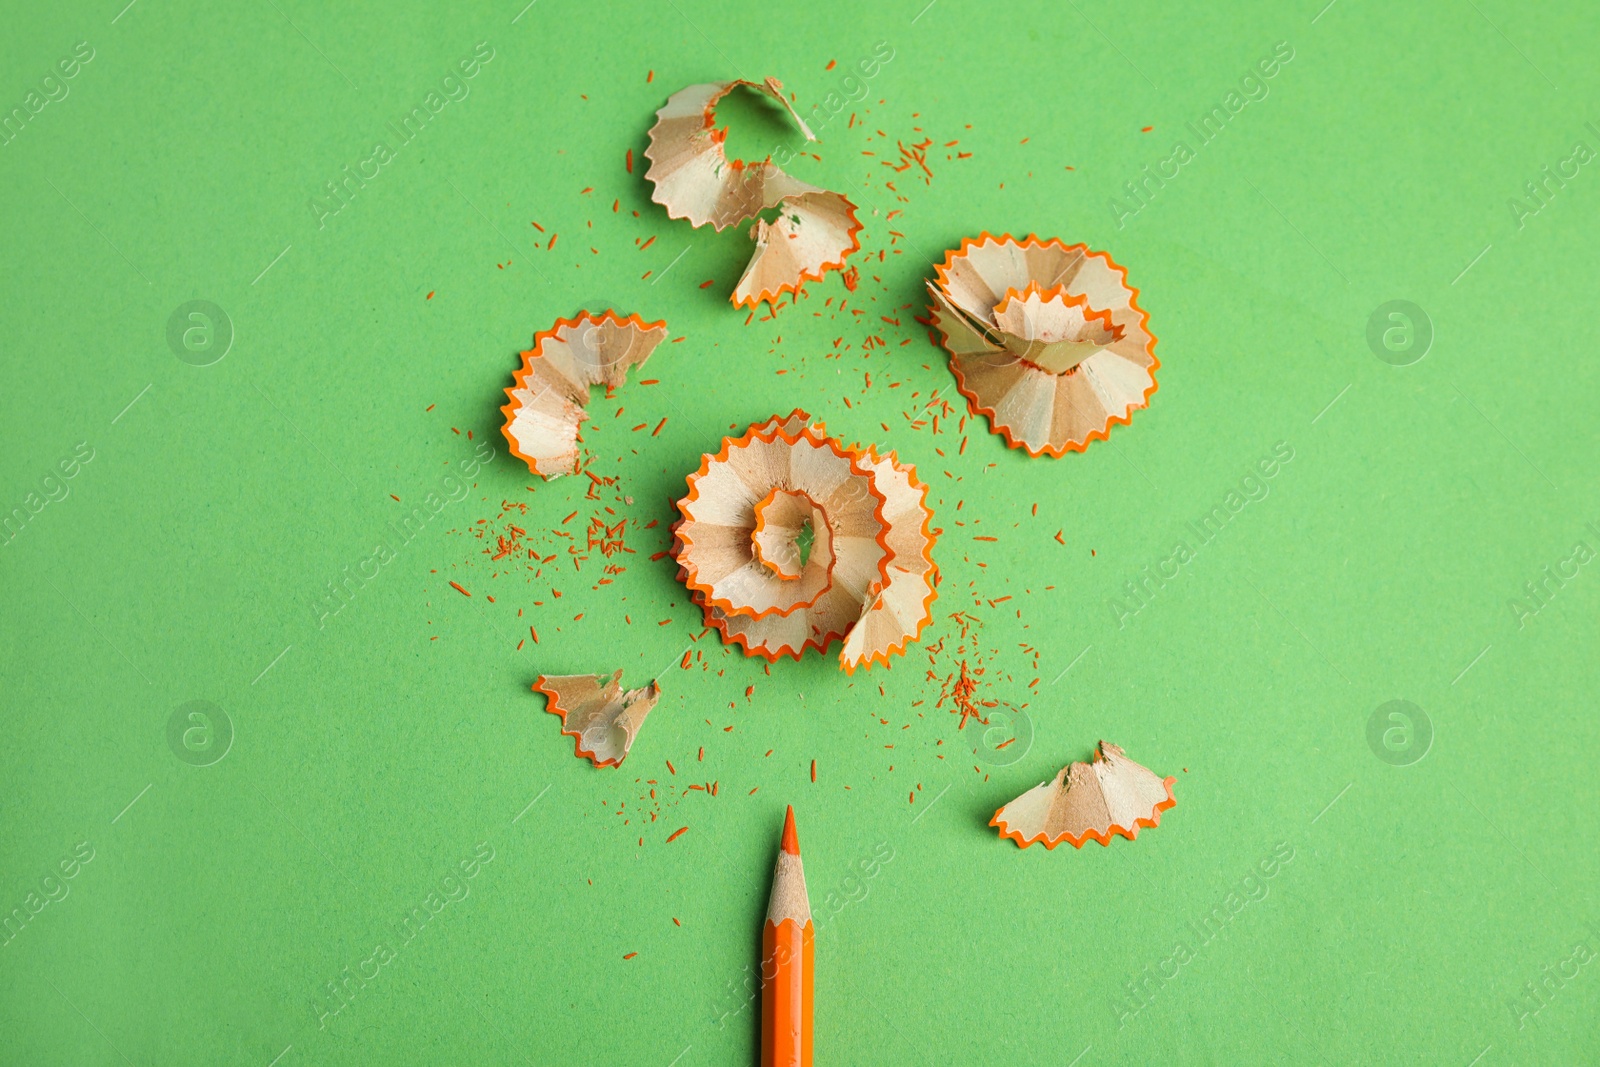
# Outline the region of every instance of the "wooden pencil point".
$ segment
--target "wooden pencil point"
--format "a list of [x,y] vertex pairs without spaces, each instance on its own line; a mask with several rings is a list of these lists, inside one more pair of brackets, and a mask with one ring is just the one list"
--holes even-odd
[[768,914],[763,929],[761,1067],[812,1067],[814,964],[814,926],[807,893],[792,806],[786,809],[785,821],[774,870]]

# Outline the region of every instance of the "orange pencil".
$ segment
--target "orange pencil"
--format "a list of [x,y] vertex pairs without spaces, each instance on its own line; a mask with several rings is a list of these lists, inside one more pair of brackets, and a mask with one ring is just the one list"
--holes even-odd
[[792,807],[788,807],[776,864],[767,919],[763,931],[761,1067],[811,1067],[813,1060],[814,931]]

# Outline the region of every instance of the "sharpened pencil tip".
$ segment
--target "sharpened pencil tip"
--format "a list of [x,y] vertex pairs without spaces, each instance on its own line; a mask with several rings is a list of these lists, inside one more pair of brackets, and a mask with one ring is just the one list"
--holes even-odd
[[800,851],[792,806],[787,805],[785,823],[782,835],[781,846],[783,852],[796,856],[800,855]]

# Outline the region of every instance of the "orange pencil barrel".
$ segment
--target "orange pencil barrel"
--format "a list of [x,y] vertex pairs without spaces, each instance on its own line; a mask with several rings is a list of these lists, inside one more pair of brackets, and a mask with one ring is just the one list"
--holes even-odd
[[814,925],[810,920],[801,925],[792,918],[778,924],[768,921],[764,924],[762,976],[762,1067],[813,1067]]
[[811,1067],[813,1060],[813,1020],[815,931],[808,900],[792,807],[788,808],[780,848],[774,872],[771,899],[763,930],[761,1020],[761,1067]]

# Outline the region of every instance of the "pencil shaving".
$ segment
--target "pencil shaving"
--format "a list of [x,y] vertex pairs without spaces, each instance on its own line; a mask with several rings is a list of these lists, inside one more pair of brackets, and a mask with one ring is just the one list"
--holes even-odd
[[730,300],[737,307],[754,307],[762,301],[775,303],[782,294],[797,292],[806,281],[820,281],[828,270],[841,270],[848,256],[860,249],[859,236],[862,226],[857,217],[855,204],[841,194],[817,190],[784,199],[779,205],[778,217],[771,223],[759,218],[750,231],[757,247]]
[[841,660],[848,674],[858,666],[888,665],[890,656],[901,654],[931,617],[931,606],[936,594],[937,570],[930,555],[935,540],[930,525],[933,513],[926,507],[927,486],[916,479],[914,467],[899,464],[892,453],[881,458],[870,447],[865,451],[878,485],[885,495],[884,517],[888,527],[889,558],[886,581],[869,589],[869,599],[859,619],[846,638]]
[[608,396],[625,381],[629,368],[642,365],[667,334],[666,322],[644,323],[636,314],[623,318],[611,310],[598,315],[585,311],[571,320],[559,320],[551,329],[535,334],[533,348],[521,353],[523,363],[515,373],[513,386],[504,390],[510,401],[501,408],[506,420],[502,430],[513,454],[525,461],[533,472],[550,479],[578,471],[578,430],[588,415],[584,407],[591,386],[604,384]]
[[648,714],[659,698],[660,689],[654,681],[647,687],[624,692],[621,687],[622,670],[618,670],[608,679],[603,675],[540,676],[531,688],[547,697],[546,711],[562,717],[562,734],[574,737],[576,756],[590,759],[596,767],[617,766],[625,758]]
[[644,177],[653,184],[652,200],[665,208],[670,218],[687,218],[696,228],[710,223],[717,231],[745,220],[789,197],[821,190],[787,176],[770,158],[754,163],[728,159],[723,148],[728,129],[717,127],[715,113],[717,102],[741,85],[776,100],[790,114],[809,142],[816,139],[785,96],[780,81],[770,77],[759,83],[745,80],[691,85],[673,94],[658,112],[645,156],[651,163]]
[[1122,748],[1102,740],[1092,763],[1075,762],[1061,769],[1053,780],[1039,785],[997,810],[989,825],[998,828],[1002,838],[1011,838],[1023,849],[1041,840],[1049,850],[1064,841],[1078,848],[1091,838],[1106,846],[1114,834],[1134,841],[1140,828],[1159,826],[1161,812],[1175,805],[1172,789],[1176,779],[1160,777],[1125,756]]
[[[785,655],[798,659],[810,647],[825,652],[834,641],[845,641],[840,664],[848,673],[898,655],[930,619],[936,581],[926,486],[916,480],[914,469],[874,450],[846,447],[801,410],[753,426],[740,438],[725,438],[720,453],[705,456],[699,470],[688,478],[689,495],[677,503],[681,518],[673,527],[673,553],[679,576],[713,628],[751,654],[773,661]],[[808,528],[809,552],[799,547]]]
[[1010,289],[995,310],[995,319],[1000,331],[1000,337],[1007,350],[1053,374],[1064,374],[1120,339],[1123,331],[1112,322],[1110,312],[1088,307],[1086,296],[1069,294],[1061,284],[1044,291],[1037,283],[1030,283],[1025,290]]
[[[799,580],[804,566],[801,546],[802,534],[810,523],[812,530],[820,530],[823,538],[827,537],[826,517],[803,493],[774,488],[754,508],[756,523],[752,538],[756,559],[783,580]],[[821,551],[828,552],[826,542]]]
[[1132,411],[1146,406],[1156,387],[1155,337],[1147,331],[1148,316],[1137,304],[1138,291],[1126,285],[1126,271],[1105,253],[1053,239],[996,237],[986,233],[976,240],[967,239],[936,268],[936,279],[928,283],[931,320],[940,333],[960,390],[1012,448],[1058,457],[1108,436],[1111,425],[1129,423]]

